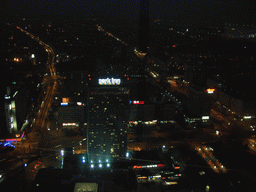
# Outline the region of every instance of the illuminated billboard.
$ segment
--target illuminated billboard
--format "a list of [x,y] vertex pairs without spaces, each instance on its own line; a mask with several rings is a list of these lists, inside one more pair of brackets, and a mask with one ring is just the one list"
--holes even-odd
[[107,78],[105,79],[98,79],[99,86],[100,85],[120,85],[121,81],[121,79]]
[[80,126],[76,123],[64,123],[61,125],[66,126]]
[[139,101],[133,100],[132,103],[135,104],[144,104],[144,101]]

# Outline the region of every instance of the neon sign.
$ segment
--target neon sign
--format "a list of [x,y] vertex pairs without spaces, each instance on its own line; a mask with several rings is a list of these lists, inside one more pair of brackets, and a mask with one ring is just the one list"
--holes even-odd
[[63,123],[63,126],[77,126],[77,124],[75,123]]
[[133,100],[132,103],[135,104],[144,104],[144,101],[139,101]]
[[120,85],[121,81],[121,79],[108,78],[106,79],[98,79],[99,86],[100,85]]

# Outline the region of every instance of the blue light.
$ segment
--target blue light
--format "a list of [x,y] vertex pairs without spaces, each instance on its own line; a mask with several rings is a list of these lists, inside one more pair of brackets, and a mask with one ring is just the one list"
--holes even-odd
[[82,160],[83,163],[85,163],[85,160]]
[[99,164],[99,167],[102,168],[102,164]]
[[15,148],[15,146],[8,142],[7,142],[2,145],[5,147],[6,147],[6,146]]
[[107,164],[107,167],[110,167],[110,164]]
[[95,165],[91,164],[91,168],[94,168],[94,166]]
[[24,164],[24,167],[27,167],[27,164]]

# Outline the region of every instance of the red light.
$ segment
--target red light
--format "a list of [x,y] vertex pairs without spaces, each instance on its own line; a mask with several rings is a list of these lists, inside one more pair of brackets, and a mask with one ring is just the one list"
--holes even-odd
[[88,79],[91,80],[91,78]]
[[88,77],[90,77],[90,74],[88,74]]
[[134,105],[135,104],[144,104],[144,101],[134,101],[136,100],[132,101]]
[[158,164],[158,167],[164,167],[166,165],[162,164]]
[[164,179],[166,179],[166,177],[161,178]]
[[178,167],[175,167],[175,169],[180,169],[180,166],[176,166]]
[[126,79],[129,80],[129,78]]
[[126,74],[123,75],[126,77]]
[[6,141],[18,141],[18,139],[6,139]]
[[176,45],[172,45],[172,47],[176,47]]

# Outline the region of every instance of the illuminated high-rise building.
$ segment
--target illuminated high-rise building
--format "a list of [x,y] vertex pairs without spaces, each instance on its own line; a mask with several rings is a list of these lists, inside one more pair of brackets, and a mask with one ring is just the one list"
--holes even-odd
[[125,157],[127,149],[127,135],[129,119],[129,91],[128,87],[123,83],[123,79],[117,78],[102,78],[97,80],[97,82],[89,84],[88,91],[88,97],[87,104],[88,108],[87,133],[87,149],[88,159],[91,164],[91,167],[108,166],[110,165],[108,163],[118,159],[122,157]]
[[139,26],[139,48],[143,53],[147,53],[147,50],[149,38],[149,0],[140,0],[140,9]]

